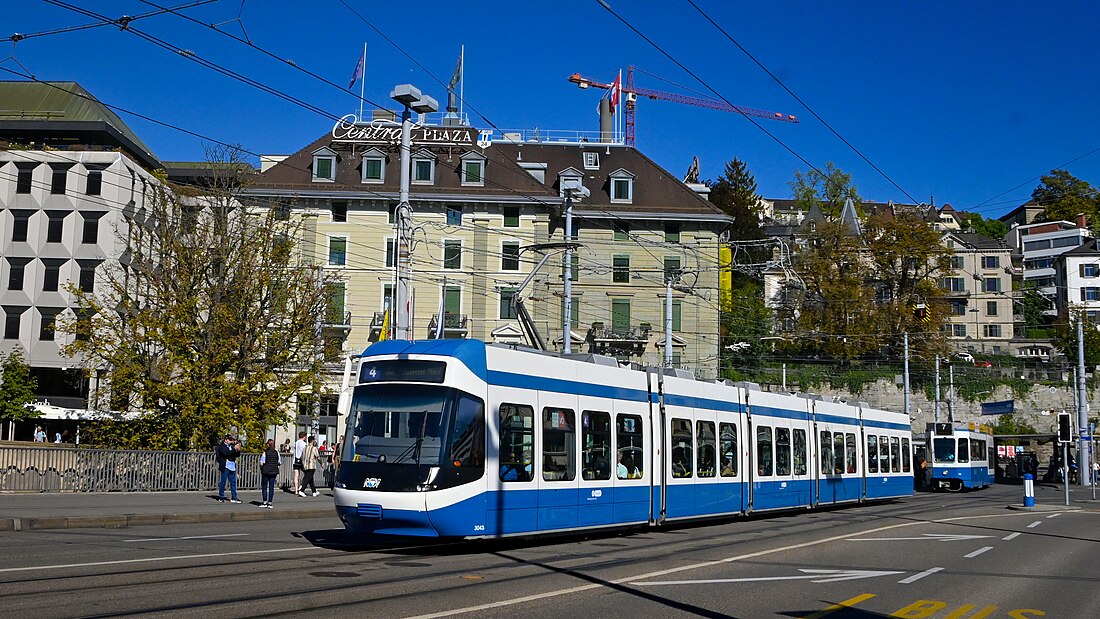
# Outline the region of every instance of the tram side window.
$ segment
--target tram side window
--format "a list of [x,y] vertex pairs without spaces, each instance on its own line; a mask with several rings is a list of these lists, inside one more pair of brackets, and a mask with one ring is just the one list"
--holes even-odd
[[822,475],[829,475],[833,473],[833,462],[834,456],[832,446],[831,433],[823,430],[820,434],[820,466]]
[[737,428],[734,424],[724,423],[719,423],[720,435],[720,445],[722,456],[721,477],[733,477],[737,475],[738,463],[737,432]]
[[970,452],[971,460],[975,462],[985,460],[985,441],[980,439],[972,439],[970,443]]
[[544,407],[543,412],[543,480],[548,481],[571,481],[575,479],[576,465],[576,440],[574,410],[554,407]]
[[962,463],[969,463],[969,440],[965,438],[959,438],[958,441],[957,462]]
[[609,413],[593,411],[582,411],[582,478],[586,480],[610,480],[611,434],[611,419]]
[[845,454],[844,437],[843,433],[838,432],[833,434],[834,470],[834,474],[843,474],[844,470],[844,460]]
[[618,460],[617,469],[617,479],[640,479],[644,470],[644,453],[642,427],[642,420],[640,416],[620,414],[616,416],[617,433],[616,442]]
[[791,469],[791,455],[790,432],[789,428],[776,428],[775,437],[776,466],[775,469],[776,475],[790,475]]
[[795,475],[807,475],[807,435],[805,430],[799,429],[793,429],[793,462]]
[[673,418],[671,422],[672,432],[671,456],[672,468],[672,477],[677,478],[691,477],[693,469],[692,453],[693,445],[691,420]]
[[847,473],[856,473],[858,469],[858,462],[856,437],[854,433],[846,433],[845,438],[846,470]]
[[712,478],[716,476],[716,448],[715,427],[714,422],[708,421],[697,421],[697,464],[698,476],[702,478]]
[[867,435],[867,465],[869,473],[878,473],[878,439],[877,435]]
[[891,457],[891,471],[896,473],[901,471],[901,459],[899,437],[890,437]]
[[449,438],[449,461],[457,467],[467,470],[484,468],[485,436],[484,405],[481,400],[465,394],[460,394],[456,400],[454,425]]
[[500,422],[500,436],[499,455],[501,467],[500,472],[500,481],[511,482],[525,482],[533,480],[534,424],[534,412],[532,406],[502,403],[499,410]]
[[760,476],[771,476],[773,473],[773,459],[772,428],[768,426],[761,426],[757,428],[756,436],[757,450],[757,474]]
[[890,473],[890,467],[889,437],[880,435],[879,440],[879,468],[881,473]]
[[902,469],[905,473],[911,472],[911,459],[910,442],[908,438],[901,438],[901,447]]

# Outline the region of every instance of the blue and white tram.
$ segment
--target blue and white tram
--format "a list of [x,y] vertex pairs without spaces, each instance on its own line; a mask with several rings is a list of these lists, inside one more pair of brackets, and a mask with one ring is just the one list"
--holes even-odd
[[935,490],[948,490],[955,491],[988,487],[994,482],[994,468],[995,457],[994,440],[988,427],[969,424],[935,423],[928,426],[928,441],[932,457],[931,488]]
[[368,348],[358,362],[335,496],[339,516],[349,530],[379,534],[477,538],[631,526],[898,497],[912,494],[909,420],[900,414],[803,397],[767,393],[731,383],[699,381],[667,371],[622,369],[611,357],[567,358],[467,340],[434,340],[421,342],[383,341]]

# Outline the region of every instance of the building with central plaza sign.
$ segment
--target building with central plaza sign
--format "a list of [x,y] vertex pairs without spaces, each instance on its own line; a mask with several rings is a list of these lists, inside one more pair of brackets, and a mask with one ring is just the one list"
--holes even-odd
[[[565,139],[538,133],[501,133],[421,122],[413,132],[410,171],[412,220],[410,316],[415,339],[436,337],[441,319],[443,338],[471,338],[500,343],[525,343],[510,299],[541,257],[531,246],[564,240],[564,187],[583,185],[589,195],[574,202],[574,241],[580,244],[570,264],[573,281],[572,328],[564,334],[563,254],[552,255],[522,294],[535,323],[551,349],[561,350],[564,336],[570,336],[572,352],[610,354],[622,360],[659,366],[664,360],[666,278],[673,275],[672,340],[674,364],[704,377],[715,377],[718,357],[719,243],[731,219],[707,201],[702,185],[686,185],[634,148],[577,133]],[[320,262],[343,283],[335,289],[325,330],[331,356],[356,353],[385,335],[399,249],[395,239],[395,214],[400,188],[400,125],[384,119],[360,124],[350,117],[336,123],[332,130],[290,156],[266,158],[259,179],[245,191],[245,201],[280,209],[289,217],[304,217],[303,255]]]

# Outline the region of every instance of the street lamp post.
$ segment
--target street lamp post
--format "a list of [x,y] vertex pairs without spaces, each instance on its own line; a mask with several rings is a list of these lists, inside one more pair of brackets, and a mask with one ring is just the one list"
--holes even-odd
[[410,249],[411,241],[411,219],[412,213],[409,198],[411,155],[412,112],[423,113],[436,112],[439,108],[438,103],[434,98],[422,94],[420,90],[410,84],[402,84],[394,87],[390,94],[391,98],[404,106],[402,115],[400,148],[401,162],[399,201],[396,211],[395,221],[397,241],[395,266],[394,309],[397,319],[392,321],[395,339],[413,340],[409,312],[409,285],[411,265]]

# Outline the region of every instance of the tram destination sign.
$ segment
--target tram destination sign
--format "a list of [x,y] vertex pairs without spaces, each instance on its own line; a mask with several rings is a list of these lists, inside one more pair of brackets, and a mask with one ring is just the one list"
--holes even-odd
[[[373,120],[368,123],[357,123],[355,114],[349,114],[340,119],[334,124],[331,135],[334,141],[365,144],[399,146],[401,141],[401,122],[386,120]],[[440,146],[487,147],[491,141],[492,130],[479,130],[469,127],[451,127],[422,125],[413,123],[411,134],[412,144],[416,146]]]

